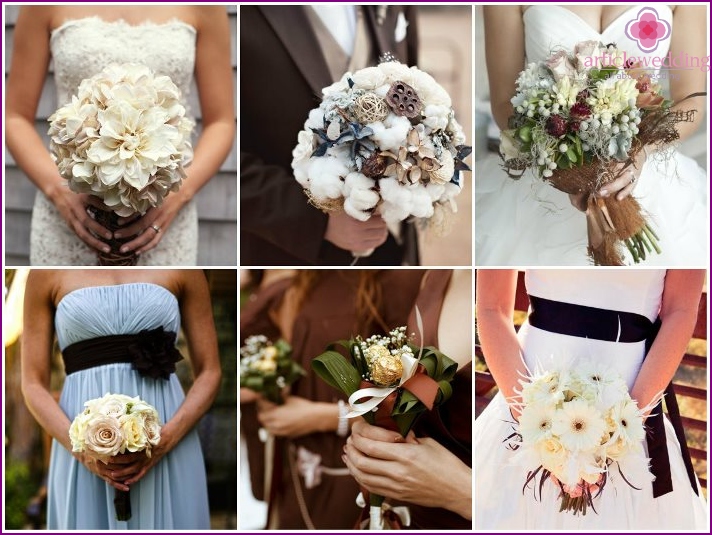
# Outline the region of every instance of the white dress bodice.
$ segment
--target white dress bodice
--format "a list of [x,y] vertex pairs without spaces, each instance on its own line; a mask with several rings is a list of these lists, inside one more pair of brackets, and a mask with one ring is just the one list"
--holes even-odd
[[89,17],[67,21],[51,32],[50,48],[54,64],[54,76],[57,89],[58,106],[69,102],[83,79],[93,76],[112,63],[140,63],[146,65],[157,74],[169,76],[180,90],[185,101],[189,92],[194,69],[197,31],[189,24],[176,20],[160,23],[145,22],[137,25],[132,25],[123,20],[106,21],[98,17]]

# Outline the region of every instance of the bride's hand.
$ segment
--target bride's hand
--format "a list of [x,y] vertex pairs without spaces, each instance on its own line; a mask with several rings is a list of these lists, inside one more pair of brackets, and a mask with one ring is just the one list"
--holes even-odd
[[112,239],[112,233],[106,228],[92,218],[87,212],[87,206],[94,204],[91,196],[86,194],[79,194],[72,191],[63,184],[52,193],[50,199],[68,226],[81,240],[93,249],[109,252],[110,247],[96,236]]
[[80,462],[91,472],[110,485],[118,490],[125,491],[129,491],[129,487],[120,480],[112,477],[110,465],[86,453],[73,453],[76,459]]
[[634,163],[623,170],[624,164],[620,163],[614,164],[611,170],[614,176],[619,175],[612,181],[604,186],[598,191],[598,195],[602,197],[607,197],[613,194],[619,201],[632,194],[647,157],[645,148],[637,153]]
[[388,228],[384,220],[379,216],[374,216],[366,221],[360,221],[343,212],[331,212],[329,216],[324,239],[342,249],[354,252],[361,252],[377,248],[388,239]]
[[361,420],[354,423],[351,434],[344,449],[343,460],[358,483],[370,492],[398,500],[430,507],[442,507],[455,512],[466,518],[471,518],[472,499],[471,494],[472,477],[470,468],[443,446],[431,438],[415,438],[411,432],[404,440],[398,433],[370,425]]
[[120,219],[119,224],[126,225],[114,233],[114,238],[120,239],[135,236],[135,238],[123,245],[120,250],[121,253],[134,251],[140,255],[156,247],[184,204],[177,194],[169,194],[159,208],[151,208],[144,214]]

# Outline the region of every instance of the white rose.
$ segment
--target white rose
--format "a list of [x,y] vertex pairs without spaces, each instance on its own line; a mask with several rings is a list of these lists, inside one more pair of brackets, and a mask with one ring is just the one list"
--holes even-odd
[[410,85],[412,85],[413,77],[411,69],[407,66],[401,63],[392,61],[379,64],[377,68],[380,69],[387,79],[387,82],[391,84],[396,81],[400,81]]
[[146,415],[144,421],[144,432],[148,443],[152,446],[157,446],[160,441],[161,424],[157,413],[154,409],[153,413]]
[[386,74],[378,67],[368,67],[355,72],[352,77],[353,82],[357,88],[369,90],[373,90],[386,83]]
[[72,452],[80,452],[84,451],[86,446],[85,439],[87,430],[89,426],[89,423],[92,417],[87,410],[76,417],[71,423],[69,431],[69,435],[72,446]]
[[311,131],[303,130],[298,133],[298,142],[292,153],[293,158],[292,163],[293,167],[297,163],[310,157],[314,150],[314,146],[315,136]]
[[90,419],[85,434],[85,449],[90,451],[101,457],[111,457],[123,452],[122,448],[123,438],[120,425],[117,420],[111,417],[101,415],[97,415]]
[[425,72],[414,67],[412,71],[413,86],[421,100],[426,105],[444,106],[448,108],[452,106],[451,98],[445,89],[439,84],[435,80],[432,76]]
[[448,106],[432,105],[427,105],[422,112],[424,116],[423,123],[434,131],[446,129],[449,123],[450,108]]
[[147,447],[148,443],[144,428],[144,417],[139,413],[134,413],[121,416],[119,422],[123,436],[122,450],[131,452],[135,452],[143,450]]

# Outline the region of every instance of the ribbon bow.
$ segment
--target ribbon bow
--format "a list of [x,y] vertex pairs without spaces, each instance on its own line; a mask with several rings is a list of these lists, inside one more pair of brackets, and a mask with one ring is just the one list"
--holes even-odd
[[313,452],[301,446],[297,447],[297,468],[298,472],[304,479],[304,484],[307,489],[314,488],[321,484],[321,478],[323,474],[334,476],[347,476],[351,474],[347,468],[332,468],[326,467],[321,464],[322,458],[319,454]]

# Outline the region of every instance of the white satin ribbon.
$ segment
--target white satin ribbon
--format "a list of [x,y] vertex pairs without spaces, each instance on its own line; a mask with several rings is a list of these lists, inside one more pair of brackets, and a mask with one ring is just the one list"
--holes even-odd
[[[410,526],[411,520],[410,512],[408,506],[400,506],[392,507],[389,503],[384,503],[381,508],[372,506],[369,506],[369,530],[376,530],[383,529],[383,510],[392,510],[400,519],[403,526]],[[356,503],[358,507],[363,508],[367,506],[363,495],[360,491],[356,499]]]
[[347,468],[332,468],[326,467],[321,465],[322,457],[318,454],[313,452],[299,445],[297,452],[297,468],[298,472],[304,479],[305,488],[310,489],[320,485],[322,474],[334,476],[346,476],[351,474]]

